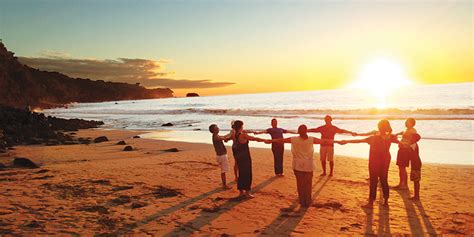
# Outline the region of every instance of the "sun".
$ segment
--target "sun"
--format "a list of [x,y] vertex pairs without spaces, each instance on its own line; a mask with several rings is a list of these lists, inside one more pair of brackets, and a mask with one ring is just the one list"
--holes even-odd
[[394,90],[407,85],[412,84],[412,82],[406,75],[404,68],[400,64],[393,60],[385,58],[379,58],[364,65],[361,69],[354,83],[349,87],[366,91],[373,95],[377,99],[378,107],[386,107],[386,97]]

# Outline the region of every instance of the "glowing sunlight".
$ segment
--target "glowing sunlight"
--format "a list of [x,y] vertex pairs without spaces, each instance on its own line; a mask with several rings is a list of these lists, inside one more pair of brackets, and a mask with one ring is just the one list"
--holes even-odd
[[386,107],[386,97],[395,89],[411,84],[413,83],[406,75],[404,68],[400,64],[393,60],[385,58],[379,58],[364,65],[361,69],[354,83],[349,87],[363,90],[368,92],[377,99],[377,106],[381,108]]

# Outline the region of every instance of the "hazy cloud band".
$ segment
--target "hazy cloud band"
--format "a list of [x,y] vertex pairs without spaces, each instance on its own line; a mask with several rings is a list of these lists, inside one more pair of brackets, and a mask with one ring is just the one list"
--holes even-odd
[[214,82],[210,80],[168,79],[169,74],[162,71],[166,62],[146,59],[140,59],[120,58],[113,60],[79,59],[71,58],[63,54],[48,54],[48,57],[18,57],[19,61],[31,67],[46,71],[54,71],[62,73],[74,78],[88,78],[96,80],[100,80],[131,83],[133,84],[138,83],[146,87],[167,87],[172,89],[195,88],[215,88],[228,86],[234,84],[230,82]]

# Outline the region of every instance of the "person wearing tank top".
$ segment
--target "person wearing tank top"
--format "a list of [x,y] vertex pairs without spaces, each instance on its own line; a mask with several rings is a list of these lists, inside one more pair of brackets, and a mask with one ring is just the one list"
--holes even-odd
[[248,135],[243,128],[244,123],[242,121],[238,120],[233,123],[233,143],[232,148],[238,168],[238,175],[237,184],[239,192],[239,198],[253,198],[254,196],[250,193],[252,182],[252,163],[249,146],[249,141],[265,142],[267,140]]
[[292,167],[296,178],[299,201],[302,208],[306,208],[309,207],[312,201],[312,179],[315,166],[313,157],[314,151],[313,144],[322,144],[326,145],[333,144],[334,140],[324,139],[320,139],[313,137],[307,135],[308,130],[305,124],[298,127],[298,132],[299,136],[269,140],[265,143],[290,143],[292,155],[293,156]]

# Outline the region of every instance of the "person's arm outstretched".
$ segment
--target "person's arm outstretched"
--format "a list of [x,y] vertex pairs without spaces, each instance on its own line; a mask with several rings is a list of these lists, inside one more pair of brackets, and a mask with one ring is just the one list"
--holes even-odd
[[355,135],[353,136],[367,136],[376,135],[377,131],[375,130],[372,131],[364,133],[354,133]]
[[369,143],[370,137],[366,137],[368,138],[361,139],[345,140],[344,140],[339,141],[335,142],[339,144],[342,145],[349,143]]
[[240,135],[239,139],[241,142],[245,142],[246,140],[251,141],[263,142],[267,141],[267,139],[257,138],[259,137],[250,136],[248,133],[244,132],[243,132],[241,136]]
[[298,132],[294,130],[289,130],[283,129],[283,133],[294,134],[298,134]]
[[322,129],[322,126],[320,126],[320,127],[308,129],[307,132],[310,133],[310,132],[313,133],[320,133]]
[[253,134],[257,135],[260,134],[264,134],[268,133],[267,130],[263,130],[259,131],[253,131]]
[[344,134],[351,134],[352,136],[356,136],[357,134],[357,133],[347,130],[338,128],[337,133]]

